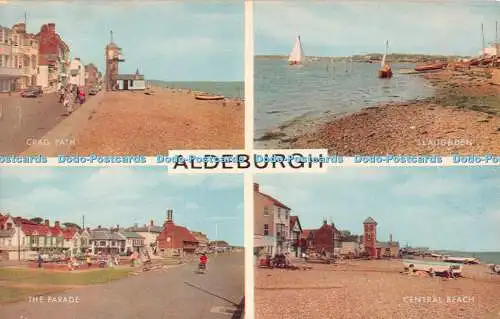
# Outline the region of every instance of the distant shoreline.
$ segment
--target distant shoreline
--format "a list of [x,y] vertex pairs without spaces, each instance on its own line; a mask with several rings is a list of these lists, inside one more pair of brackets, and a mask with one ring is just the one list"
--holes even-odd
[[[439,60],[452,60],[470,58],[470,56],[449,55],[435,54],[392,53],[387,56],[388,60],[394,63],[403,62],[409,63],[424,62]],[[369,61],[381,61],[383,53],[368,53],[366,54],[358,54],[350,56],[305,56],[308,58],[316,59],[320,61],[327,60],[342,61],[351,56],[353,62],[361,62],[365,63]],[[255,55],[254,58],[258,60],[284,60],[289,57],[286,55]]]

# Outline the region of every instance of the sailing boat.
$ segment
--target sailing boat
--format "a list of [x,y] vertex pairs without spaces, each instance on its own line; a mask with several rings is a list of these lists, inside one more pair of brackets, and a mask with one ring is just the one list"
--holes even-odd
[[392,69],[390,65],[388,64],[386,64],[386,60],[388,52],[388,41],[386,41],[386,51],[382,59],[380,68],[378,71],[378,77],[381,78],[391,78],[393,73],[392,74]]
[[304,63],[305,57],[303,51],[300,35],[298,35],[295,44],[291,53],[290,53],[288,61],[289,65],[301,65]]

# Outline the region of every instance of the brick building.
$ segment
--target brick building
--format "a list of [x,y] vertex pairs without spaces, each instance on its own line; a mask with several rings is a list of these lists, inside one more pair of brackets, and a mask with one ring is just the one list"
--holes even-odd
[[291,251],[290,222],[290,215],[291,209],[287,206],[275,198],[267,194],[260,192],[259,184],[254,183],[254,245],[256,255],[261,253],[274,255],[278,253],[285,253]]
[[341,246],[342,245],[340,239],[342,234],[338,231],[333,223],[329,224],[325,219],[322,226],[318,229],[311,233],[309,240],[312,244],[310,248],[316,252],[320,252],[324,251],[331,254],[339,254]]
[[176,225],[173,221],[173,210],[167,210],[167,219],[164,224],[162,232],[157,237],[157,248],[160,255],[167,256],[182,256],[194,254],[196,249],[198,248],[198,241],[192,233],[185,227]]
[[56,31],[56,27],[55,23],[43,24],[39,32],[36,36],[39,42],[39,64],[37,80],[37,84],[45,88],[55,88],[58,82],[66,83],[68,76],[68,71],[70,63],[70,50],[68,46]]
[[365,252],[367,252],[368,253],[370,257],[375,258],[377,257],[377,240],[376,238],[377,234],[376,229],[377,223],[372,217],[368,217],[363,223],[364,230],[363,241]]

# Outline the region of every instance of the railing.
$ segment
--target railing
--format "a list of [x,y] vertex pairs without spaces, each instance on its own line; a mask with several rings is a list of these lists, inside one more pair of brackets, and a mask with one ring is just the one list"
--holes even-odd
[[1,75],[14,76],[23,76],[24,74],[24,70],[19,68],[12,68],[4,67],[0,67],[0,77]]

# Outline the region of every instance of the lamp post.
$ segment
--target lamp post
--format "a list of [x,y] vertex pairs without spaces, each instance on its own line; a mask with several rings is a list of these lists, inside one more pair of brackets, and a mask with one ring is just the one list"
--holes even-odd
[[17,229],[17,235],[18,251],[18,261],[21,261],[21,256],[20,239],[20,226],[18,226]]

